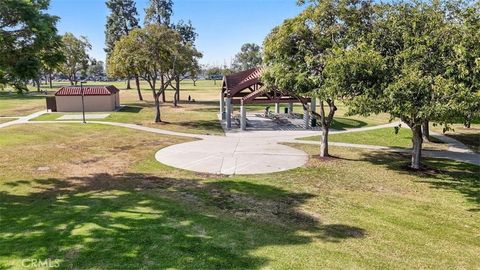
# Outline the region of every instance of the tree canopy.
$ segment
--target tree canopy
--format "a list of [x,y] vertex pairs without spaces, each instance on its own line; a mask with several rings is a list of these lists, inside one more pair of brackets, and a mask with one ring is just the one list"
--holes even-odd
[[[336,46],[349,47],[369,31],[371,23],[371,15],[373,10],[369,0],[330,0],[322,1],[309,1],[310,5],[297,17],[287,20],[280,26],[275,28],[267,37],[264,42],[264,65],[265,69],[262,76],[262,80],[268,88],[290,91],[300,96],[307,96],[320,99],[320,114],[314,114],[319,118],[322,129],[322,142],[320,152],[320,156],[328,156],[328,133],[336,110],[335,101],[342,95],[334,88],[324,86],[325,77],[324,70],[328,64],[327,57]],[[328,106],[328,111],[325,111],[325,106]],[[305,103],[303,108],[307,110]]]
[[240,52],[236,54],[233,63],[233,68],[238,71],[246,70],[252,68],[260,66],[262,62],[262,55],[261,48],[259,45],[252,43],[247,43],[242,45]]
[[63,44],[62,49],[63,53],[65,56],[65,62],[59,68],[62,73],[67,76],[71,84],[72,85],[77,84],[79,72],[80,73],[86,74],[89,62],[89,57],[88,52],[91,48],[91,44],[89,43],[87,38],[82,36],[79,39],[72,34],[67,32],[63,35],[62,40]]
[[434,1],[435,2],[407,2],[378,5],[376,18],[369,34],[364,37],[363,41],[347,47],[337,47],[328,59],[329,63],[325,70],[327,88],[342,93],[352,114],[368,115],[372,113],[387,112],[394,118],[398,118],[409,126],[413,134],[412,168],[419,169],[422,145],[422,125],[431,121],[442,124],[447,124],[469,111],[478,111],[478,85],[474,84],[478,77],[478,71],[480,55],[470,42],[478,38],[479,28],[470,27],[466,18],[472,18],[466,12],[457,12],[458,5],[452,10],[450,5]]
[[112,51],[115,44],[121,37],[128,34],[131,30],[139,27],[138,18],[137,20],[138,13],[133,0],[108,0],[105,5],[110,9],[110,13],[107,18],[106,28],[105,32],[106,38],[106,46],[105,50],[108,55]]
[[52,59],[47,50],[54,50],[59,45],[55,42],[57,35],[56,23],[59,17],[49,15],[45,12],[48,8],[49,4],[49,0],[33,0],[29,1],[7,0],[1,0],[0,6],[0,84],[10,84],[20,91],[27,90],[26,83],[28,80],[37,78],[43,63],[51,62]]
[[170,27],[171,21],[171,17],[173,13],[173,0],[149,0],[149,4],[145,11],[145,24],[149,24],[154,23]]
[[[160,107],[160,96],[163,95],[166,88],[175,77],[167,75],[173,73],[172,71],[175,65],[175,62],[179,54],[179,49],[182,43],[182,38],[178,32],[163,25],[157,24],[150,24],[142,29],[136,29],[132,31],[126,36],[122,37],[115,47],[111,57],[109,59],[109,69],[108,71],[110,75],[122,75],[132,70],[147,82],[149,85],[155,100],[156,110],[155,122],[161,122]],[[157,83],[160,79],[160,84]]]

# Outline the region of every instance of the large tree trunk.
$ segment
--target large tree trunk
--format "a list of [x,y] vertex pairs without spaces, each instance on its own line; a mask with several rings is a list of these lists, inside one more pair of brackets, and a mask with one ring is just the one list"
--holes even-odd
[[174,98],[174,106],[177,107],[178,103],[180,100],[180,82],[179,78],[176,78],[175,81],[176,84]]
[[138,75],[135,75],[135,80],[138,96],[139,100],[142,101],[143,101],[143,97],[141,92],[139,79]]
[[429,124],[429,121],[427,121],[422,124],[422,130],[423,140],[427,142],[430,142]]
[[325,157],[329,156],[328,145],[328,141],[329,127],[325,125],[322,125],[321,146],[320,144],[320,155],[321,157]]
[[423,143],[421,125],[414,124],[411,128],[413,137],[412,138],[413,147],[411,163],[411,168],[416,169],[420,169],[421,162],[421,158],[422,144]]
[[40,90],[41,86],[41,83],[40,78],[37,78],[35,82],[36,82],[37,93],[38,92],[40,92],[41,88]]
[[129,76],[127,79],[127,82],[126,89],[129,90],[131,89],[130,78]]
[[470,114],[468,114],[464,123],[464,127],[467,128],[471,129],[469,128],[471,128],[471,123],[472,115]]
[[[327,99],[326,103],[328,104],[329,110],[328,115],[325,114],[325,109],[324,102],[322,99],[320,102],[320,121],[322,128],[321,142],[320,151],[320,156],[323,157],[329,157],[328,140],[329,129],[333,120],[334,115],[337,109],[335,105],[333,100]],[[312,114],[317,114],[314,112],[312,112]]]
[[161,87],[163,90],[161,94],[162,96],[162,102],[166,103],[164,102],[166,102],[166,98],[165,95],[166,91],[164,90],[166,90],[165,79],[163,75],[161,75]]
[[194,78],[193,82],[193,86],[196,86],[196,80]]
[[156,112],[155,122],[157,123],[161,122],[160,104],[159,95],[160,94],[161,94],[160,92],[159,94],[155,94],[154,96],[155,100]]

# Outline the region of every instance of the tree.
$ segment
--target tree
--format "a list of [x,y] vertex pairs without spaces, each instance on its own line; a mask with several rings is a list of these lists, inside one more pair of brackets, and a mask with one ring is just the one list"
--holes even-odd
[[107,19],[105,34],[106,36],[106,46],[105,51],[108,55],[112,51],[114,47],[116,42],[123,36],[127,35],[132,29],[139,28],[138,18],[137,20],[138,13],[133,0],[108,0],[105,5],[110,9],[110,13]]
[[51,44],[51,40],[56,38],[57,34],[56,23],[59,18],[45,13],[49,6],[49,0],[43,0],[22,1],[12,0],[1,0],[0,6],[0,84],[5,85],[11,85],[19,91],[29,91],[25,83],[29,80],[38,78],[42,65],[42,60],[40,54],[48,49]]
[[190,44],[185,44],[181,43],[176,50],[177,53],[174,57],[174,62],[173,67],[169,76],[173,78],[172,82],[176,82],[174,86],[171,82],[171,86],[175,91],[173,102],[174,106],[177,106],[178,102],[180,99],[180,82],[192,74],[196,74],[200,68],[199,66],[198,59],[202,57],[202,54],[196,50],[196,48]]
[[173,0],[150,0],[148,6],[145,10],[145,24],[150,24],[155,23],[169,27],[171,26],[170,21],[173,11]]
[[181,41],[176,49],[177,53],[174,57],[174,65],[172,69],[172,74],[168,75],[174,78],[170,85],[175,91],[173,102],[174,106],[176,107],[180,98],[180,82],[189,76],[197,74],[200,67],[198,61],[202,56],[202,55],[195,47],[194,43],[196,39],[197,35],[193,26],[190,21],[187,23],[181,21],[174,25],[173,29],[177,31],[181,37]]
[[260,46],[256,44],[252,43],[247,43],[242,45],[240,52],[236,54],[233,62],[233,66],[234,70],[241,71],[257,67],[261,65],[262,61],[262,55]]
[[[105,29],[106,39],[106,46],[105,51],[107,54],[107,59],[113,49],[116,42],[123,36],[128,34],[132,29],[139,28],[138,18],[137,20],[138,13],[133,0],[109,0],[105,3],[110,10],[110,14],[107,18],[106,31]],[[127,74],[127,89],[131,89],[130,84],[130,78],[132,74]],[[137,91],[139,91],[139,86],[137,83]],[[138,76],[134,75],[137,80],[138,82]]]
[[[477,45],[480,44],[480,1],[474,4],[463,8],[456,9],[455,16],[455,20],[450,24],[452,28],[451,32],[457,34],[453,47],[453,56],[452,65],[447,70],[447,76],[454,81],[456,86],[462,88],[463,95],[458,95],[455,104],[456,114],[463,120],[465,127],[469,128],[472,120],[476,117],[480,117],[480,46]],[[448,125],[445,129],[449,129]],[[454,5],[457,7],[460,5]]]
[[337,49],[328,68],[327,85],[342,92],[351,113],[366,115],[371,113],[386,112],[393,118],[398,118],[408,125],[412,132],[412,141],[413,147],[411,165],[413,169],[420,169],[422,146],[422,126],[430,120],[442,124],[447,124],[453,121],[460,110],[458,99],[467,96],[472,92],[451,78],[451,73],[458,73],[458,68],[452,65],[456,44],[461,43],[452,25],[458,23],[458,18],[451,18],[453,13],[437,2],[408,3],[380,5],[371,33],[366,39],[366,43]]
[[221,67],[215,66],[211,66],[213,67],[208,67],[206,70],[206,74],[208,79],[210,80],[214,80],[214,85],[216,85],[216,80],[221,79],[218,77],[222,77],[224,75],[224,71]]
[[[155,122],[161,122],[160,103],[160,96],[164,95],[165,90],[174,78],[166,76],[173,71],[171,71],[174,65],[175,56],[179,54],[177,50],[181,41],[180,35],[175,31],[163,25],[155,24],[149,24],[143,29],[135,29],[126,36],[121,38],[115,47],[112,56],[109,60],[109,74],[115,75],[119,75],[132,68],[142,78],[148,83],[152,92],[155,103],[156,113]],[[160,80],[160,85],[158,88],[158,80]]]
[[50,42],[54,42],[49,48],[48,50],[44,50],[41,57],[42,65],[42,69],[45,73],[49,84],[49,88],[53,88],[52,81],[52,74],[61,67],[61,66],[66,60],[66,58],[62,51],[62,44],[61,37],[57,36],[56,38],[52,38]]
[[62,49],[65,56],[65,63],[60,67],[60,71],[66,76],[67,76],[72,86],[77,84],[77,75],[81,72],[86,73],[88,66],[89,60],[89,56],[87,51],[91,49],[91,46],[86,37],[81,36],[80,38],[76,38],[73,34],[69,33],[65,33],[63,37],[62,36],[63,45]]
[[[309,1],[314,4],[306,8],[300,15],[284,22],[281,26],[277,27],[269,34],[264,42],[264,70],[261,81],[265,83],[267,89],[287,90],[299,96],[307,96],[320,99],[320,114],[313,113],[315,117],[319,118],[322,129],[320,156],[324,157],[329,156],[328,145],[328,134],[336,111],[335,100],[341,97],[340,93],[334,88],[324,86],[324,71],[328,63],[327,58],[332,49],[337,46],[348,47],[355,43],[357,39],[370,30],[372,7],[368,0],[332,0],[322,1]],[[308,111],[307,105],[303,104],[304,110]]]
[[102,61],[97,61],[96,59],[92,59],[91,63],[88,68],[87,73],[89,76],[96,77],[100,77],[105,75],[104,68],[104,62]]
[[173,25],[173,29],[175,29],[179,33],[182,38],[182,42],[185,44],[195,44],[196,39],[198,35],[195,30],[195,29],[190,20],[186,23],[182,20],[181,20],[175,25]]

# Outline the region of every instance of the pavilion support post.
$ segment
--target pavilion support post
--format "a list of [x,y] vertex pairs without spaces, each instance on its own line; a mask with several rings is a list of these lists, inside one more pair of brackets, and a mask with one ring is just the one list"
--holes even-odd
[[246,130],[246,124],[247,120],[246,115],[246,108],[242,101],[240,110],[241,112],[241,120],[240,122],[241,130]]
[[275,113],[278,114],[280,113],[280,104],[279,103],[275,103]]
[[225,120],[225,100],[223,91],[221,91],[220,98],[220,115],[222,120]]
[[305,127],[305,129],[309,129],[310,127],[310,112],[309,114],[308,110],[304,110],[303,118]]
[[288,103],[288,112],[291,116],[293,113],[293,103]]
[[232,125],[231,124],[232,107],[231,98],[227,98],[226,101],[226,121],[227,129],[230,129]]

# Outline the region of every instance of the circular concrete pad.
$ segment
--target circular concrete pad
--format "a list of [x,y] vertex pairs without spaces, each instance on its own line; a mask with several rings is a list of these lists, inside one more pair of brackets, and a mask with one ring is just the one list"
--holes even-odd
[[305,164],[308,158],[305,152],[283,145],[281,145],[272,140],[249,138],[214,137],[196,141],[169,146],[157,152],[155,157],[159,161],[167,165],[191,171],[207,173],[232,175],[233,174],[248,174],[269,173],[287,170],[299,167]]

